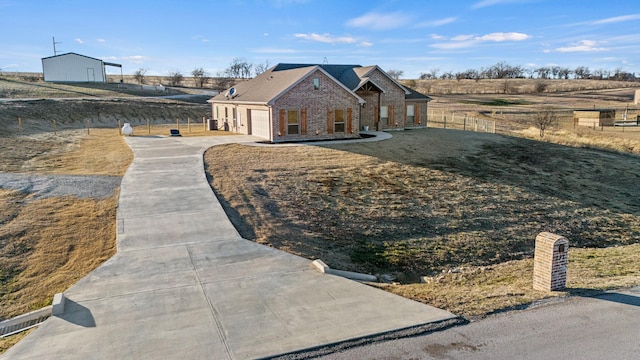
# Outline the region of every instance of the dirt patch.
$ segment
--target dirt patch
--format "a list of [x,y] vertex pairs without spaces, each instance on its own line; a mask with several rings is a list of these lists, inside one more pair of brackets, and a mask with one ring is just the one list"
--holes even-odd
[[556,232],[568,237],[574,247],[636,243],[640,238],[638,189],[632,184],[637,183],[640,170],[636,157],[583,149],[571,148],[517,138],[448,130],[428,129],[394,133],[393,139],[381,142],[325,146],[281,147],[247,147],[232,145],[211,148],[205,155],[206,169],[212,185],[243,237],[313,259],[321,257],[330,267],[375,274],[390,273],[403,282],[413,282],[422,276],[461,266],[489,265],[532,256],[535,236],[542,231]]

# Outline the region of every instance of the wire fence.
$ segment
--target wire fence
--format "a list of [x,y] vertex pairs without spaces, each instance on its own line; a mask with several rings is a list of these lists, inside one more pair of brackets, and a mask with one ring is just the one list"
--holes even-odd
[[19,116],[13,124],[8,124],[4,130],[8,135],[21,136],[29,136],[43,134],[62,135],[70,131],[76,132],[80,131],[90,135],[92,130],[99,129],[110,129],[117,130],[119,134],[122,134],[122,128],[126,122],[133,127],[136,134],[142,135],[155,133],[164,130],[168,133],[169,129],[176,129],[181,132],[192,133],[199,133],[215,129],[210,129],[210,120],[205,117],[199,118],[176,118],[175,120],[165,119],[105,119],[93,120],[89,119],[81,120],[44,120],[24,119]]
[[473,116],[469,116],[465,113],[459,113],[440,110],[430,110],[427,123],[427,127],[435,128],[452,129],[481,132],[496,133],[496,121]]

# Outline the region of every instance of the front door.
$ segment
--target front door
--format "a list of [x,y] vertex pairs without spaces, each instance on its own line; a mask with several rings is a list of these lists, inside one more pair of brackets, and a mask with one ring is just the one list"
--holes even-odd
[[360,126],[362,131],[366,126],[370,130],[378,130],[379,126],[379,93],[374,91],[358,91],[357,94],[366,101],[364,105],[360,107]]

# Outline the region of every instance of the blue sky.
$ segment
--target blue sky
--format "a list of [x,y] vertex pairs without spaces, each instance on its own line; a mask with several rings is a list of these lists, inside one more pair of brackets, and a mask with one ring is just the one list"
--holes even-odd
[[[213,75],[227,68],[234,58],[245,58],[249,63],[274,65],[279,62],[378,65],[387,70],[402,70],[405,78],[417,78],[421,73],[436,69],[454,72],[491,66],[500,61],[532,68],[557,65],[573,69],[579,66],[607,70],[620,69],[640,75],[640,5],[637,0],[620,1],[502,0],[443,1],[377,0],[192,0],[176,1],[154,0],[112,0],[106,1],[78,0],[0,0],[0,68],[4,71],[41,71],[41,58],[53,55],[52,36],[56,39],[58,53],[73,52],[121,64],[126,75],[145,68],[148,75],[163,75],[177,70],[186,75],[196,68],[203,68]],[[108,73],[120,73],[118,68],[107,68]]]

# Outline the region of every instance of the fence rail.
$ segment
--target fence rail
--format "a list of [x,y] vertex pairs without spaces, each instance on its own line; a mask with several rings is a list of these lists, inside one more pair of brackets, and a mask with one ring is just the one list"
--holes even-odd
[[460,113],[441,111],[437,111],[431,110],[429,114],[429,119],[427,123],[427,127],[435,128],[454,129],[469,131],[496,133],[496,122],[492,120],[484,119]]

